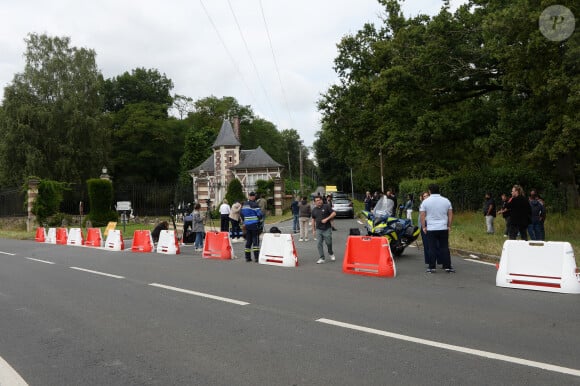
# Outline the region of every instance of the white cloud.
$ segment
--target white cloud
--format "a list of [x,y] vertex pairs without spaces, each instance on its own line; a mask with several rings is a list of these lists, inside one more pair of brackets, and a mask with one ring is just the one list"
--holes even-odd
[[[217,97],[232,96],[241,104],[250,106],[264,118],[272,121],[279,129],[296,128],[307,145],[311,145],[320,126],[316,103],[319,97],[336,78],[332,69],[337,44],[344,35],[355,33],[367,22],[380,23],[381,5],[375,0],[295,0],[290,2],[277,0],[204,0],[198,1],[176,0],[102,0],[91,2],[68,0],[24,0],[18,1],[0,0],[0,51],[0,86],[5,87],[24,66],[25,37],[29,33],[46,33],[52,36],[69,36],[73,46],[90,48],[96,51],[98,64],[105,77],[113,77],[138,67],[154,68],[167,75],[176,85],[172,92],[198,99],[213,95]],[[403,2],[404,14],[436,13],[444,2],[439,0],[421,1]],[[236,24],[237,19],[250,53],[251,60]],[[454,8],[463,1],[457,0],[451,3]],[[272,52],[275,56],[279,74],[276,70]],[[252,58],[260,76],[251,63]],[[266,30],[261,4],[267,25]],[[235,20],[229,5],[235,12]]]

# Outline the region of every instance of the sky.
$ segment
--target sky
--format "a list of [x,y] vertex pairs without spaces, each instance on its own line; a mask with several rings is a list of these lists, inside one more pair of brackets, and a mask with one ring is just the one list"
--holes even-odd
[[[88,2],[75,0],[0,0],[0,82],[3,99],[4,88],[12,82],[14,75],[24,71],[25,37],[30,33],[70,38],[72,47],[93,49],[96,53],[97,65],[105,78],[112,78],[137,68],[156,69],[173,81],[172,94],[179,94],[196,100],[212,96],[219,98],[233,96],[242,105],[249,105],[256,115],[275,124],[278,130],[295,128],[306,146],[311,146],[320,128],[320,116],[316,106],[318,100],[337,79],[333,66],[338,44],[343,36],[356,33],[368,22],[379,26],[383,9],[377,0],[149,0],[101,0]],[[435,15],[443,4],[443,0],[407,0],[402,4],[405,16],[414,16],[420,13]],[[452,10],[465,1],[451,0]]]

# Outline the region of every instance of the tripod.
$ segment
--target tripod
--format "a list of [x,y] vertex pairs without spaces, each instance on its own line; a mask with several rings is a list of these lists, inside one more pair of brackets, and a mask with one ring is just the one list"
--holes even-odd
[[174,202],[170,203],[170,209],[169,211],[175,233],[178,240],[179,241],[181,241],[181,238],[178,233],[175,220],[176,216],[175,208],[175,204],[173,203]]

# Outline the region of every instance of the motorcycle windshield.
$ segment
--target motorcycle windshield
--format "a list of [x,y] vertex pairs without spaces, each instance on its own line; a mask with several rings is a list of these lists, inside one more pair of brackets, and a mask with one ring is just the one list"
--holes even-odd
[[386,197],[387,196],[382,196],[377,203],[374,209],[374,214],[376,218],[385,218],[391,215],[392,214],[388,212],[388,201]]

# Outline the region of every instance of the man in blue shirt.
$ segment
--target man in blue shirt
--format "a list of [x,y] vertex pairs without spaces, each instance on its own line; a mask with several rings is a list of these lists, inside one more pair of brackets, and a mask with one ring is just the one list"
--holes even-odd
[[259,240],[259,231],[261,228],[263,216],[259,206],[256,202],[256,192],[250,192],[248,200],[244,203],[240,212],[240,215],[246,230],[246,244],[244,249],[246,261],[251,263],[251,252],[253,252],[255,262],[258,262],[260,249]]
[[453,218],[453,213],[450,201],[439,194],[439,186],[436,184],[429,185],[430,196],[421,203],[420,209],[420,216],[421,226],[428,239],[429,251],[428,257],[430,262],[426,273],[435,273],[437,263],[442,264],[444,270],[448,273],[452,273],[456,271],[451,265],[451,261],[449,247],[449,233]]

